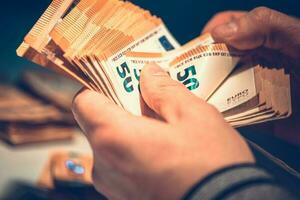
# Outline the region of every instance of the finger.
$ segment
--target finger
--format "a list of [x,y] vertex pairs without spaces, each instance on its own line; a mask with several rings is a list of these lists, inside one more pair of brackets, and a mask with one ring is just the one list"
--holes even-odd
[[[150,137],[154,137],[155,133],[159,134],[159,130],[164,130],[166,127],[165,123],[143,117],[134,116],[124,110],[110,101],[108,98],[101,94],[90,90],[84,89],[75,96],[73,103],[72,110],[76,120],[84,132],[93,149],[105,148],[109,147],[116,155],[120,155],[127,151],[123,149],[130,149],[130,143],[133,149],[141,142],[142,138]],[[140,140],[136,139],[140,137]]]
[[212,30],[212,35],[217,42],[224,42],[238,49],[243,50],[248,50],[257,48],[262,46],[276,50],[280,50],[287,54],[291,56],[297,56],[297,51],[295,51],[295,47],[299,49],[300,40],[299,38],[300,28],[300,24],[299,20],[295,19],[277,11],[262,7],[254,9],[247,14],[236,20],[234,20],[226,24],[221,25]]
[[212,18],[205,26],[202,31],[202,33],[205,33],[210,32],[216,27],[220,25],[225,24],[229,22],[239,18],[246,14],[246,12],[244,11],[224,11],[226,12],[222,12],[218,13],[212,17]]
[[140,97],[141,111],[143,116],[145,116],[149,118],[161,120],[159,115],[156,115],[158,114],[154,112],[147,104],[142,97]]
[[131,115],[113,103],[105,96],[97,92],[92,91],[87,89],[84,89],[77,94],[74,99],[72,109],[74,116],[79,125],[82,129],[87,135],[89,138],[89,133],[93,133],[96,129],[108,127],[114,127],[122,123],[127,123],[132,117]]
[[142,96],[148,106],[168,122],[174,122],[176,123],[185,117],[185,122],[188,116],[189,117],[193,116],[197,113],[199,117],[198,111],[210,107],[207,103],[194,95],[183,85],[176,81],[172,80],[168,74],[156,64],[150,64],[145,66],[141,73],[141,80],[140,78]]

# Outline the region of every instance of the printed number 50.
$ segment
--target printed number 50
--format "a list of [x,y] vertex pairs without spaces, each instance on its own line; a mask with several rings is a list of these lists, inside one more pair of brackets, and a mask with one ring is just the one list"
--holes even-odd
[[[117,71],[119,75],[122,79],[126,79],[123,82],[123,86],[126,91],[127,92],[129,93],[133,91],[134,89],[132,85],[133,84],[129,84],[132,82],[132,79],[130,75],[130,72],[128,65],[124,62],[125,63],[122,63],[120,67],[117,67]],[[125,76],[129,75],[128,77]]]
[[177,77],[178,81],[182,82],[189,90],[193,90],[199,87],[199,82],[196,78],[190,77],[196,75],[196,71],[195,66],[191,66],[187,68],[186,67],[184,71],[180,72],[177,73]]

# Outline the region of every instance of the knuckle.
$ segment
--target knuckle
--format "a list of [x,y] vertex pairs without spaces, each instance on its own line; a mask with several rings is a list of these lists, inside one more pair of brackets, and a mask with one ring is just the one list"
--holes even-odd
[[265,7],[261,6],[263,7],[258,7],[251,11],[250,13],[255,20],[259,22],[268,22],[272,17],[274,13],[275,12],[271,9],[267,7]]
[[222,17],[231,15],[233,11],[228,10],[226,11],[222,11],[217,13],[212,17],[215,18],[222,18]]
[[158,88],[157,88],[159,92],[164,93],[168,93],[172,92],[177,89],[180,88],[181,88],[184,86],[176,81],[172,80],[167,80],[169,81],[163,81],[158,84]]
[[255,23],[262,26],[260,30],[264,37],[263,45],[270,47],[273,47],[279,45],[283,45],[278,43],[277,39],[278,35],[277,28],[275,27],[281,27],[283,24],[279,21],[282,21],[282,16],[279,12],[266,7],[258,7],[252,11],[252,16],[254,20]]
[[180,92],[180,89],[184,87],[184,86],[175,81],[169,81],[167,82],[160,82],[157,86],[156,91],[152,96],[152,104],[156,107],[161,106],[168,102],[171,98],[174,98],[174,93]]

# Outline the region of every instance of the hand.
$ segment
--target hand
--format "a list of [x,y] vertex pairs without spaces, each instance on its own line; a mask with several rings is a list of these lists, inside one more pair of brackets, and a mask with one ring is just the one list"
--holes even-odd
[[142,95],[147,105],[164,120],[160,121],[151,118],[134,116],[115,105],[104,96],[93,91],[85,90],[78,94],[74,101],[73,110],[76,119],[88,138],[94,154],[94,163],[93,178],[96,189],[111,199],[125,199],[134,200],[147,199],[151,200],[178,199],[182,198],[185,192],[201,179],[220,168],[241,163],[253,163],[254,159],[247,145],[241,136],[225,122],[221,114],[213,107],[191,93],[181,84],[173,80],[159,67],[155,65],[149,65],[144,68],[141,75],[141,87]]
[[292,102],[293,106],[293,113],[291,117],[285,120],[276,121],[267,126],[273,129],[274,134],[279,136],[291,142],[300,144],[299,132],[300,128],[300,105],[299,107],[300,96],[300,20],[286,15],[282,13],[267,8],[261,7],[248,12],[232,11],[223,12],[216,15],[208,22],[203,31],[206,32],[211,32],[212,35],[217,42],[224,42],[240,50],[246,51],[254,57],[259,58],[259,60],[267,66],[272,66],[285,67],[287,71],[291,74]]
[[205,32],[211,32],[212,35],[217,42],[224,42],[240,50],[251,50],[263,47],[278,51],[284,55],[292,58],[298,61],[300,60],[300,36],[299,38],[300,30],[300,20],[286,15],[277,11],[268,8],[260,7],[248,12],[234,11],[230,11],[217,14],[213,19],[208,22],[204,29]]
[[246,14],[248,13],[244,11],[224,11],[219,13],[218,13],[214,15],[210,21],[206,24],[202,31],[203,34],[211,31],[218,26],[229,23],[230,22],[236,20],[240,18]]

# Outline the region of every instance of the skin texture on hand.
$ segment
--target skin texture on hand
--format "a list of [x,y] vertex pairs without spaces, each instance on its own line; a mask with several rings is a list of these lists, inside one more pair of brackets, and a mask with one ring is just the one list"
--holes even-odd
[[278,51],[286,56],[290,57],[298,61],[300,60],[300,20],[271,9],[263,7],[259,7],[249,12],[233,11],[229,11],[217,14],[208,22],[203,31],[211,33],[216,42],[223,42],[240,50],[253,50],[262,47]]
[[111,199],[117,200],[122,199],[134,200],[147,199],[151,200],[180,199],[197,182],[209,174],[224,167],[241,163],[253,163],[254,159],[252,154],[243,138],[231,127],[225,122],[221,114],[212,106],[194,95],[181,84],[173,80],[157,65],[152,64],[145,67],[141,74],[141,90],[143,98],[148,107],[159,116],[161,120],[154,119],[146,116],[140,117],[134,116],[123,110],[114,104],[103,95],[89,90],[84,90],[78,94],[74,100],[73,110],[74,116],[85,133],[93,150],[94,160],[93,178],[96,189]]
[[242,11],[225,11],[215,14],[205,26],[202,31],[202,34],[210,32],[215,28],[218,26],[229,23],[230,22],[238,19],[245,15],[248,12]]

